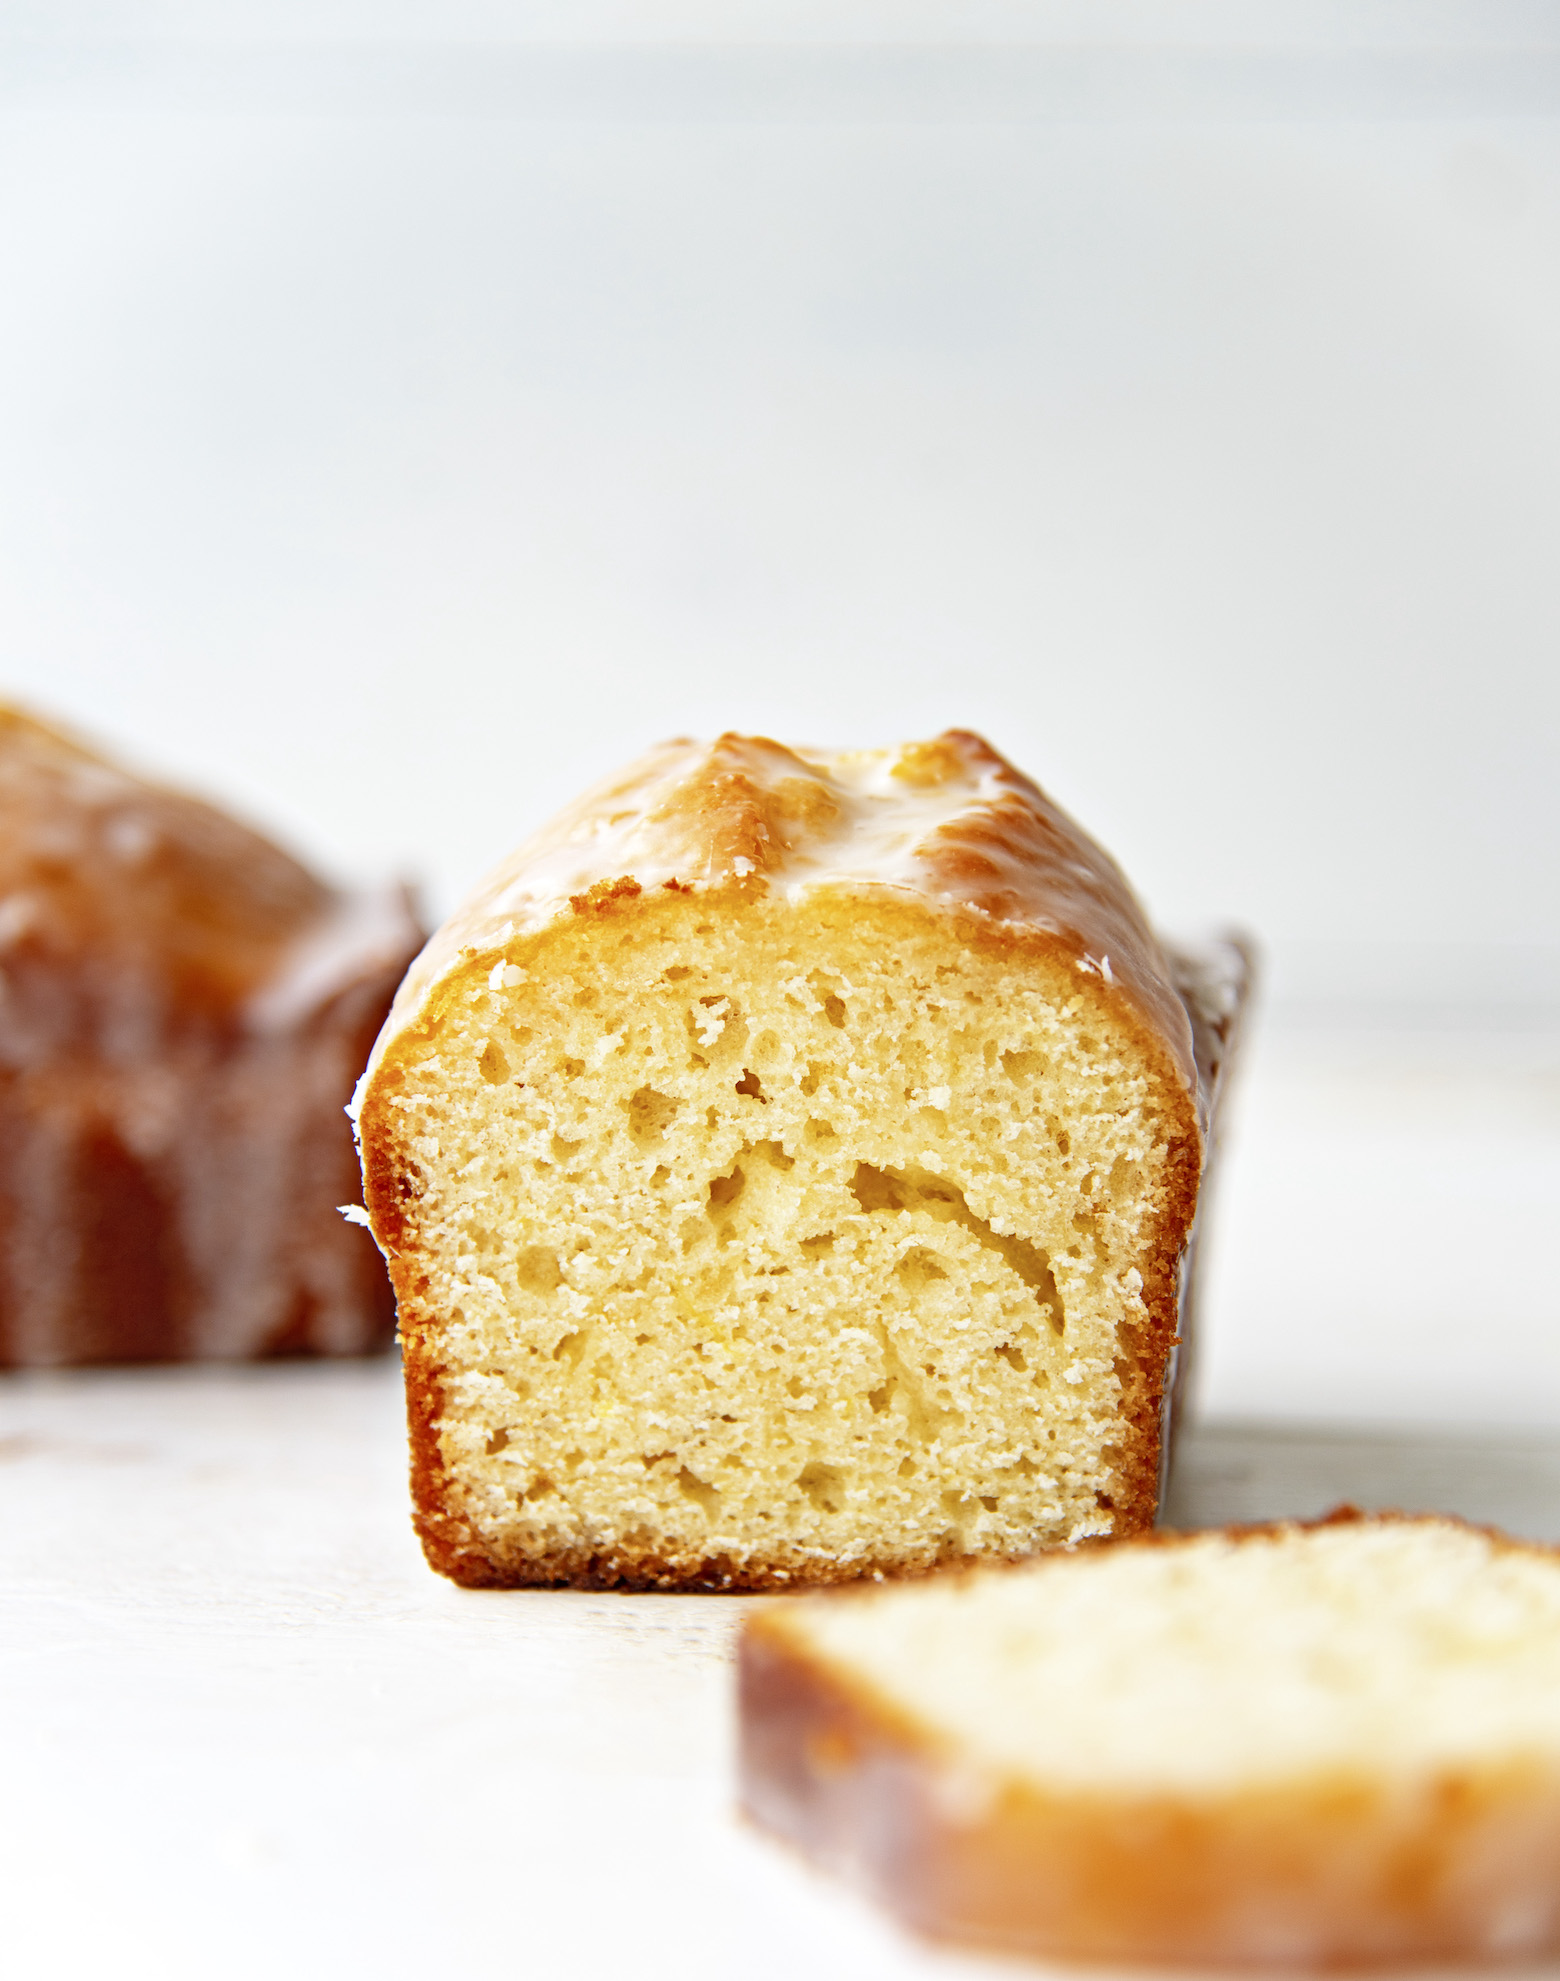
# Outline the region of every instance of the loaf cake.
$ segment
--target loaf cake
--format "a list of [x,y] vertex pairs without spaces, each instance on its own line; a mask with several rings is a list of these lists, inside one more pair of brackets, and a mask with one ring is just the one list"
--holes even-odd
[[1449,1520],[1341,1515],[1323,1523],[1150,1539],[884,1588],[772,1603],[748,1621],[740,1649],[740,1793],[752,1819],[877,1896],[912,1927],[939,1938],[1054,1958],[1301,1967],[1534,1956],[1560,1951],[1560,1556]]
[[507,861],[434,938],[403,986],[358,1095],[365,1201],[397,1287],[408,1391],[416,1520],[430,1562],[462,1584],[744,1589],[822,1582],[1139,1530],[1155,1516],[1187,1252],[1218,1074],[1232,1037],[1246,966],[1236,948],[1174,963],[1154,938],[1115,864],[1029,782],[974,735],[952,732],[931,743],[833,756],[742,736],[667,745],[592,791]]
[[201,801],[144,781],[27,715],[0,708],[0,1366],[364,1352],[393,1338],[393,1298],[368,1233],[345,1224],[336,1207],[359,1192],[345,1105],[420,934],[401,894],[339,895],[262,837]]

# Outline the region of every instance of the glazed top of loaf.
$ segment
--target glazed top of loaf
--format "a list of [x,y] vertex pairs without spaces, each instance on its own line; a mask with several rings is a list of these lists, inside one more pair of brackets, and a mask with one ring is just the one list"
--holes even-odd
[[60,1047],[69,1035],[114,1043],[115,1052],[138,1050],[163,1026],[194,1014],[262,1029],[294,1022],[367,965],[388,968],[411,952],[419,934],[401,893],[340,894],[263,836],[204,801],[143,779],[27,713],[0,706],[0,980],[6,986],[0,1064],[26,1063]]
[[892,889],[1004,928],[1051,933],[1072,951],[1077,968],[1121,988],[1161,1038],[1187,1087],[1199,1085],[1192,1033],[1174,971],[1115,862],[1027,778],[972,732],[952,730],[932,741],[879,751],[831,753],[728,733],[712,744],[680,739],[663,745],[587,791],[503,862],[437,932],[407,976],[369,1067],[448,973],[586,904],[593,892],[664,887],[765,889],[793,900],[814,889]]

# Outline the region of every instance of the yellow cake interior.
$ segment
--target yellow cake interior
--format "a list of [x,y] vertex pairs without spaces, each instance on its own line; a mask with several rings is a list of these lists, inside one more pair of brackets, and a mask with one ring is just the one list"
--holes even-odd
[[1074,963],[1038,944],[950,941],[946,916],[886,892],[813,890],[798,897],[655,893],[563,919],[468,968],[400,1039],[377,1078],[397,1159],[414,1195],[403,1242],[421,1289],[401,1314],[442,1372],[444,1413],[436,1428],[451,1505],[499,1562],[570,1564],[607,1558],[631,1572],[831,1577],[1108,1534],[1116,1517],[1123,1395],[1146,1335],[1140,1264],[1173,1189],[1174,1102],[1164,1070]]

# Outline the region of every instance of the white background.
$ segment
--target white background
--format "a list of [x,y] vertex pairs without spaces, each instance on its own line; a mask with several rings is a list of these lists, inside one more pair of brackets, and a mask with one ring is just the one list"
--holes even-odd
[[[1200,1397],[1213,1422],[1184,1447],[1180,1518],[1314,1513],[1337,1497],[1446,1508],[1560,1539],[1560,800],[1560,6],[1453,0],[1140,0],[682,0],[381,0],[0,0],[0,687],[233,804],[342,877],[412,870],[437,911],[579,783],[665,733],[751,726],[796,739],[876,743],[973,723],[1052,787],[1119,855],[1167,924],[1243,919],[1268,940],[1269,985],[1215,1207]],[[733,1824],[727,1601],[459,1593],[423,1568],[408,1531],[394,1366],[326,1368],[63,1373],[0,1382],[0,1963],[29,1979],[401,1981],[403,1976],[965,1978],[1002,1970],[929,1953]]]
[[83,5],[0,10],[0,686],[240,808],[340,875],[411,871],[436,912],[580,783],[664,734],[755,727],[790,739],[874,743],[972,723],[1038,776],[1117,853],[1165,924],[1242,920],[1269,944],[1269,1000],[1221,1202],[1203,1396],[1221,1412],[1560,1422],[1560,1300],[1551,1258],[1560,1190],[1560,800],[1560,8],[1552,4],[726,5]]

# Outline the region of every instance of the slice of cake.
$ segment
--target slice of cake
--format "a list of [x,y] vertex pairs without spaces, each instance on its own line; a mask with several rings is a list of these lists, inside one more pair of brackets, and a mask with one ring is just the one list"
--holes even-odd
[[1160,949],[1116,866],[1026,779],[974,736],[955,731],[930,744],[836,756],[737,737],[667,746],[589,794],[511,858],[435,937],[403,986],[359,1097],[365,1200],[397,1285],[407,1373],[418,1527],[433,1565],[467,1583],[752,1589],[916,1568],[1141,1529],[1155,1516],[1183,1281],[1213,1089],[1238,1010],[1245,961],[1234,949],[1178,966]]
[[30,717],[0,707],[0,1366],[359,1352],[390,1342],[394,1308],[382,1265],[366,1233],[344,1224],[336,1207],[357,1194],[357,1169],[344,1106],[420,934],[402,896],[338,895],[264,838],[198,800],[144,781]]
[[747,1813],[821,1864],[866,1887],[911,1926],[935,1937],[1051,1957],[1300,1967],[1533,1956],[1560,1950],[1560,1555],[1445,1520],[1337,1517],[1331,1521],[1097,1548],[900,1587],[771,1604],[748,1622],[741,1646],[740,1788]]

